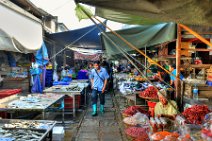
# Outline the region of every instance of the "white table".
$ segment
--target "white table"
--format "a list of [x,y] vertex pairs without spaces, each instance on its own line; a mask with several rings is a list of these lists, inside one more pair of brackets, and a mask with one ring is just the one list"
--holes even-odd
[[[88,87],[88,84],[86,83],[82,84],[84,83],[70,83],[70,85],[60,86],[62,85],[53,86],[44,90],[44,93],[62,94],[69,96],[73,98],[73,117],[76,117],[76,106],[75,101],[76,103],[76,97],[77,95],[81,95],[81,94],[83,91],[84,90]],[[74,86],[72,85],[76,85],[82,89],[79,91],[67,91],[66,88],[69,87]],[[85,101],[86,99],[86,93],[87,93],[85,90]],[[85,102],[86,104],[86,101]]]

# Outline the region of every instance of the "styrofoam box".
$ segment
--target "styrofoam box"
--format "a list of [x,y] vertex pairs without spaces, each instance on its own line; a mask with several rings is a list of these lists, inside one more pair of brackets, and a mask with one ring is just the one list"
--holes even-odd
[[54,127],[53,130],[53,139],[51,140],[56,141],[63,141],[64,139],[64,127],[58,126],[59,127]]

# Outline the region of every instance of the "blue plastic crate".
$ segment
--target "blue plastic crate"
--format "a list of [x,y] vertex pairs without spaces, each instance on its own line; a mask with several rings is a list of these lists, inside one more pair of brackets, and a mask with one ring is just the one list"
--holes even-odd
[[57,81],[55,82],[53,82],[53,86],[58,85],[69,85],[71,83],[69,82]]

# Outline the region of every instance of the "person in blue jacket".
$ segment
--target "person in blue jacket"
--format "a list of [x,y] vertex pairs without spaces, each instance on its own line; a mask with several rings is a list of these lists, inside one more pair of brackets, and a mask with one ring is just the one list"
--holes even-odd
[[[176,87],[175,85],[176,79],[176,74],[177,76],[176,72],[177,74],[176,65],[177,64],[172,64],[170,67],[170,73],[171,71],[170,80],[170,85]],[[183,80],[184,78],[182,74],[180,72],[180,80]]]
[[92,116],[96,116],[97,114],[97,107],[98,95],[99,93],[100,103],[100,111],[103,115],[104,111],[105,98],[105,94],[104,94],[107,84],[108,81],[107,81],[109,77],[109,74],[108,74],[106,69],[100,66],[100,62],[99,61],[95,61],[97,62],[94,62],[93,67],[94,67],[91,71],[91,80],[92,96],[91,94],[92,100],[92,110],[93,108]]
[[73,72],[70,68],[70,66],[67,66],[63,69],[65,70],[61,70],[64,71],[62,73],[63,77],[62,75],[62,80],[60,81],[67,82],[71,82],[72,80],[72,76]]

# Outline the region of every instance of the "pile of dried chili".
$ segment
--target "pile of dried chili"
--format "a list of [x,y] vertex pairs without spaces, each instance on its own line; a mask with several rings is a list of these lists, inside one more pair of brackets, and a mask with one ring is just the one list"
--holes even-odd
[[144,110],[142,107],[138,106],[131,106],[127,108],[122,112],[124,114],[122,115],[128,116],[132,116],[138,112],[145,114],[149,117],[149,112]]
[[202,124],[202,122],[204,119],[205,115],[209,113],[211,111],[209,110],[207,105],[195,105],[191,107],[186,109],[186,111],[185,109],[183,113],[182,113],[185,118],[186,118],[188,123],[195,124]]
[[140,93],[139,96],[142,97],[150,98],[154,99],[158,99],[158,95],[157,94],[158,90],[154,87],[153,86],[149,86],[149,87]]

